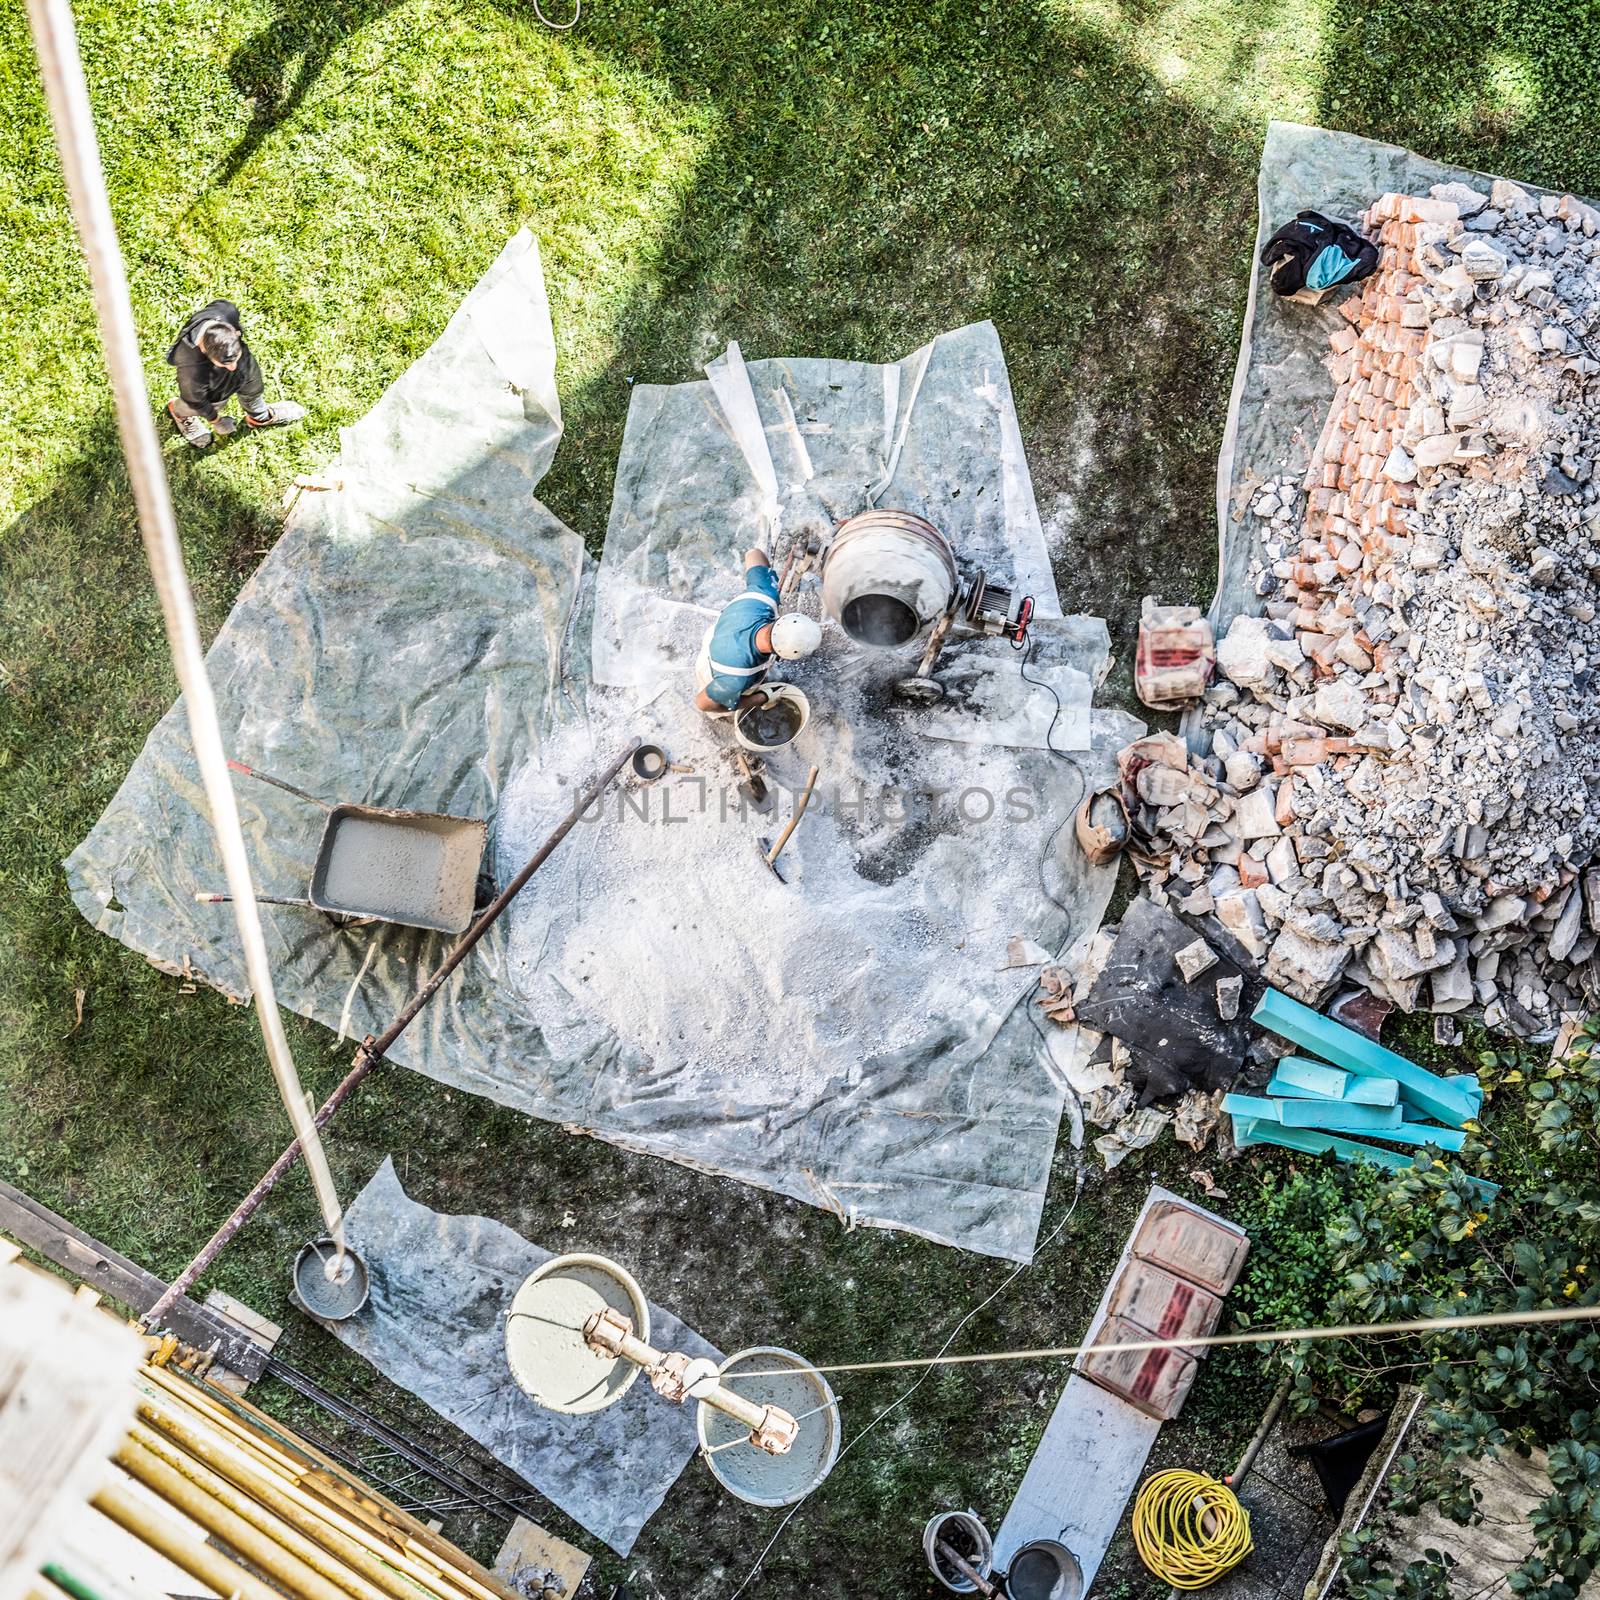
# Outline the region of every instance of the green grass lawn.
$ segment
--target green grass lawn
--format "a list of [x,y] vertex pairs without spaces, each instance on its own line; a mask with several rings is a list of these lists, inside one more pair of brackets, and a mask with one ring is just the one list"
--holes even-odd
[[[197,456],[172,440],[168,461],[195,588],[208,633],[274,538],[285,483],[333,456],[338,436],[426,346],[511,232],[526,223],[539,236],[554,314],[568,432],[544,497],[598,550],[631,380],[684,380],[731,336],[749,353],[895,357],[947,326],[993,317],[1005,342],[1042,512],[1060,539],[1063,602],[1108,617],[1124,650],[1142,593],[1204,601],[1214,569],[1212,479],[1254,238],[1254,169],[1267,116],[1321,121],[1552,186],[1600,193],[1600,5],[1442,0],[964,0],[950,4],[593,0],[573,34],[547,33],[520,0],[87,0],[76,8],[155,404],[171,391],[163,352],[185,314],[217,293],[236,298],[275,393],[309,404],[310,425]],[[94,325],[18,1],[0,3],[0,1097],[0,1173],[155,1270],[176,1271],[285,1140],[250,1016],[205,991],[190,993],[80,922],[58,864],[95,820],[174,690],[114,436]],[[999,1265],[882,1233],[845,1236],[822,1214],[581,1141],[396,1071],[381,1073],[335,1125],[331,1154],[347,1193],[391,1150],[430,1204],[491,1212],[551,1245],[573,1209],[572,1243],[637,1255],[642,1227],[656,1228],[656,1292],[725,1346],[770,1338],[839,1357],[927,1345],[1004,1274]],[[795,1519],[753,1594],[926,1594],[917,1530],[933,1509],[973,1503],[997,1525],[1059,1386],[1059,1372],[941,1375]],[[1188,1163],[1175,1150],[1136,1160],[1088,1193],[1071,1232],[968,1336],[970,1345],[1058,1341],[1081,1323],[1152,1170],[1179,1182]],[[776,1521],[717,1498],[692,1468],[629,1562],[600,1568],[670,1600],[730,1594]],[[280,1315],[285,1265],[313,1222],[307,1189],[293,1178],[208,1279]],[[1206,1382],[1164,1451],[1217,1471],[1250,1430],[1262,1395],[1235,1377]],[[331,1381],[370,1389],[367,1373],[303,1324],[290,1332],[289,1353]],[[322,1030],[290,1019],[305,1079],[325,1091],[347,1061]],[[730,1291],[699,1216],[747,1240],[748,1292]],[[846,1396],[857,1424],[898,1391],[873,1379]],[[1155,1592],[1120,1554],[1106,1592]],[[1046,1226],[1062,1213],[1071,1182],[1058,1180]]]

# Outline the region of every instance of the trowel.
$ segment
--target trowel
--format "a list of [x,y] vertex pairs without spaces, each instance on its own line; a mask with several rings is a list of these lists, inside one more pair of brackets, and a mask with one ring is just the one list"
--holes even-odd
[[773,801],[757,762],[753,763],[745,751],[736,744],[730,747],[742,777],[737,789],[743,799],[753,810],[763,813],[771,810]]

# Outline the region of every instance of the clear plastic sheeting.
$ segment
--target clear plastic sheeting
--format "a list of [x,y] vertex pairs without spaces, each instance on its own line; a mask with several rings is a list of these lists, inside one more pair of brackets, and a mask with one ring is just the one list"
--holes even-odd
[[[1258,541],[1247,507],[1262,481],[1280,473],[1304,474],[1334,395],[1334,384],[1325,367],[1330,332],[1346,324],[1338,309],[1359,287],[1337,289],[1315,306],[1291,303],[1272,295],[1259,262],[1260,249],[1272,232],[1307,207],[1356,223],[1358,213],[1386,191],[1426,196],[1431,185],[1463,180],[1486,192],[1494,177],[1426,159],[1406,149],[1337,131],[1276,121],[1270,122],[1258,178],[1259,219],[1248,306],[1218,470],[1219,577],[1210,615],[1220,635],[1235,616],[1261,610],[1250,586],[1249,569]],[[1529,194],[1550,193],[1522,183]]]
[[[1060,615],[997,335],[988,323],[956,331],[896,365],[719,358],[712,381],[634,391],[602,568],[534,495],[560,434],[549,320],[531,237],[513,239],[434,345],[344,437],[340,462],[295,504],[284,536],[245,588],[208,659],[237,757],[324,797],[492,818],[489,866],[503,885],[561,818],[591,775],[635,734],[665,746],[674,769],[653,787],[630,778],[578,827],[390,1053],[403,1065],[566,1126],[827,1207],[848,1222],[895,1226],[1012,1260],[1031,1255],[1066,1091],[1029,1004],[1037,971],[1010,963],[1013,937],[1057,952],[1100,922],[1116,872],[1086,865],[1070,817],[1086,789],[1115,781],[1115,752],[1143,729],[1133,718],[1090,705],[1110,656],[1103,622]],[[995,638],[952,641],[937,669],[951,691],[935,708],[905,708],[890,692],[919,654],[859,648],[830,624],[818,655],[784,670],[812,699],[811,725],[767,764],[778,806],[765,816],[740,807],[726,729],[693,710],[692,658],[716,609],[739,592],[742,550],[766,542],[780,565],[875,496],[944,529],[964,564],[1036,600],[1038,619],[1028,652]],[[98,825],[67,863],[73,898],[91,922],[158,962],[240,995],[245,982],[229,920],[193,894],[218,887],[218,868],[178,710],[163,719]],[[449,947],[432,933],[264,907],[283,1002],[354,1039],[382,1029]],[[262,892],[304,894],[323,816],[282,792],[241,779],[239,796]],[[813,763],[821,769],[816,795],[773,875],[762,863]],[[813,570],[795,603],[819,609]]]
[[[554,1255],[489,1217],[440,1214],[407,1197],[388,1157],[348,1210],[348,1232],[371,1275],[367,1307],[345,1322],[324,1324],[335,1337],[484,1447],[570,1517],[625,1556],[697,1448],[694,1407],[669,1404],[640,1380],[614,1405],[593,1414],[569,1416],[541,1408],[517,1386],[508,1368],[505,1347],[506,1314],[521,1282]],[[651,1304],[651,1341],[657,1347],[720,1362],[723,1354],[668,1312]]]
[[[562,734],[562,758],[544,761],[506,791],[498,818],[505,866],[538,838],[571,802],[562,775],[584,770],[632,731],[664,747],[675,768],[660,784],[626,789],[530,885],[513,908],[508,974],[547,1033],[576,1055],[622,1040],[625,1069],[594,1083],[623,1141],[825,1205],[849,1221],[896,1225],[973,1249],[1024,1260],[1031,1253],[1064,1097],[1027,1004],[1038,973],[1011,964],[1007,945],[1018,935],[1055,952],[1100,921],[1115,871],[1087,865],[1066,823],[1086,788],[1111,782],[1115,752],[1139,724],[1090,705],[1110,658],[1104,622],[1060,615],[996,332],[986,322],[953,332],[890,366],[810,360],[745,361],[735,345],[708,368],[708,382],[635,390],[596,594],[592,676],[585,721]],[[903,704],[893,684],[916,669],[921,641],[897,652],[858,645],[822,614],[819,575],[805,557],[870,499],[926,518],[947,535],[965,569],[1034,598],[1038,620],[1026,652],[996,638],[952,639],[936,666],[947,695],[931,708]],[[740,592],[743,551],[762,545],[780,573],[801,573],[785,601],[824,623],[817,654],[773,669],[809,696],[812,719],[793,744],[765,758],[778,803],[766,816],[742,805],[726,721],[708,721],[692,708],[694,658],[717,609]],[[778,835],[813,765],[819,786],[774,875],[760,857]]]

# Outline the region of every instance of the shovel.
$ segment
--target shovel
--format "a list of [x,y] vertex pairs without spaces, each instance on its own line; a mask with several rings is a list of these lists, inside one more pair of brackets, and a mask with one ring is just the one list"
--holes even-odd
[[782,884],[788,882],[776,868],[777,859],[804,815],[819,774],[819,767],[811,766],[805,788],[798,801],[793,814],[775,843],[763,838],[758,839],[758,845],[764,864]]

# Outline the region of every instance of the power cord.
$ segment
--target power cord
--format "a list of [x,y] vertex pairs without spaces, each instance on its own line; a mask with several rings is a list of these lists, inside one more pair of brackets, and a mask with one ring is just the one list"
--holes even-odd
[[568,31],[576,25],[581,16],[582,7],[581,0],[575,0],[574,13],[571,19],[564,23],[553,22],[544,15],[537,0],[531,0],[532,9],[538,21],[551,30],[561,32]]

